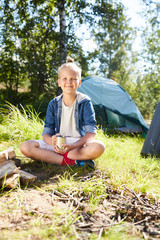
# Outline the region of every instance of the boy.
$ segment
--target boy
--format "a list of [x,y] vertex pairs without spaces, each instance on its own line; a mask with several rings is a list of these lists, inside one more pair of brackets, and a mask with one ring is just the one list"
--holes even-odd
[[[62,90],[62,94],[50,101],[47,110],[44,129],[42,134],[43,136],[43,140],[32,140],[26,141],[21,144],[21,152],[25,155],[35,160],[50,163],[61,165],[87,165],[94,166],[94,161],[90,159],[95,159],[102,155],[105,149],[104,144],[94,139],[96,134],[96,127],[95,114],[89,97],[77,91],[78,88],[81,84],[81,70],[74,62],[72,58],[68,57],[66,63],[62,65],[59,69],[58,74],[58,85]],[[64,149],[60,149],[56,144],[56,135],[60,135],[58,134],[66,136],[66,142],[67,143],[63,144]]]

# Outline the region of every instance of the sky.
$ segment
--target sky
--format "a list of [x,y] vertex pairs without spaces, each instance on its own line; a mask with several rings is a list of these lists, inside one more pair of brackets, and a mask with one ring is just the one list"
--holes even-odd
[[[123,5],[127,8],[126,13],[128,17],[129,19],[130,17],[130,26],[133,27],[143,27],[145,24],[144,19],[137,13],[140,12],[142,9],[142,7],[140,3],[143,1],[141,0],[119,0],[120,3],[121,1]],[[87,39],[83,41],[83,47],[84,51],[93,51],[94,48],[96,48],[96,45],[93,40],[89,39],[88,40]],[[141,48],[141,43],[140,32],[138,33],[137,31],[137,36],[133,44],[133,50],[135,51],[139,51]],[[87,38],[87,33],[85,33],[86,38]],[[89,35],[88,37],[89,38]]]
[[[130,17],[130,23],[131,27],[143,27],[145,26],[145,22],[142,16],[140,16],[139,12],[142,11],[142,7],[141,2],[143,1],[139,0],[121,0],[124,6],[128,8],[126,12],[128,17],[129,19]],[[137,36],[133,44],[133,50],[137,51],[141,49],[141,44],[140,31],[138,34],[137,32]]]
[[128,17],[131,18],[131,26],[135,27],[139,26],[143,26],[144,25],[144,21],[142,17],[139,16],[138,12],[140,12],[142,8],[141,4],[139,4],[143,1],[141,0],[121,0],[121,1],[124,5],[125,6],[128,8],[127,13]]

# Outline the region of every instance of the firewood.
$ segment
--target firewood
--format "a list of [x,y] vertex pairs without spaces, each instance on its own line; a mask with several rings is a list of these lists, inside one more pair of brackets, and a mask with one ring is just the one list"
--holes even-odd
[[15,151],[11,148],[9,148],[1,152],[0,153],[0,163],[3,162],[7,161],[8,160],[16,157]]
[[17,167],[21,167],[21,159],[15,158],[12,159],[12,160]]
[[5,178],[0,180],[0,185],[6,188],[10,188],[11,189],[17,187],[19,182],[19,174],[17,173],[15,173],[11,175],[6,177],[7,178],[3,177]]
[[20,178],[20,180],[23,185],[27,185],[29,183],[33,183],[37,178],[37,177],[29,173],[22,170],[19,170]]
[[10,161],[5,161],[4,163],[0,163],[0,179],[5,178],[3,177],[8,176],[14,173],[17,173],[19,169],[19,167],[18,169],[12,160],[8,160]]
[[5,150],[5,152],[7,160],[9,160],[16,157],[15,150],[14,152],[13,148],[8,148],[10,149]]
[[5,151],[1,152],[0,153],[0,163],[7,161]]

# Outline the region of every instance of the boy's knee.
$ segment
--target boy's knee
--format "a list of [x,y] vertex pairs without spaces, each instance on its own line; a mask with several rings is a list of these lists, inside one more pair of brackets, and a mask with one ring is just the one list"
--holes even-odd
[[104,143],[101,142],[100,144],[100,148],[103,154],[104,150],[105,152],[106,146],[104,144]]
[[[20,150],[24,155],[29,156],[30,156],[31,150],[32,152],[32,147],[34,147],[34,142],[32,140],[28,140],[28,141],[23,142],[20,147]],[[36,141],[35,144],[36,146]]]
[[105,146],[102,142],[98,141],[94,141],[92,142],[88,142],[89,148],[89,154],[91,157],[92,158],[97,158],[101,156],[105,150]]
[[25,142],[22,143],[20,147],[20,151],[24,154],[26,154],[28,148],[28,144],[26,140]]
[[97,141],[95,147],[96,151],[99,152],[100,155],[104,153],[103,152],[105,151],[105,145],[101,142]]

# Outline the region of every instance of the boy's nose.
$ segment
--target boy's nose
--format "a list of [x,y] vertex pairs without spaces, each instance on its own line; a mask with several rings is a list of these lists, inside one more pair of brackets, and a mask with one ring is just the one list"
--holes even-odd
[[72,81],[72,79],[68,78],[70,79],[66,79],[67,84],[68,83],[71,83]]

